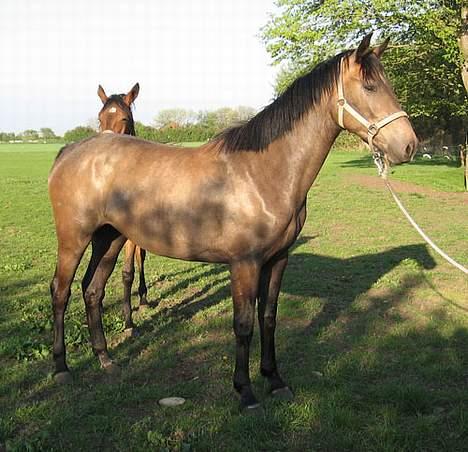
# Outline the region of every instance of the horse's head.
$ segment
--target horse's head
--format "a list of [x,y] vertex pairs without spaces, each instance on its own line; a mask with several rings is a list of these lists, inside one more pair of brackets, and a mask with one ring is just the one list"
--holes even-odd
[[388,39],[378,47],[371,49],[370,44],[372,34],[368,34],[362,41],[356,50],[344,54],[341,64],[341,73],[338,81],[337,98],[337,122],[343,128],[357,135],[369,144],[372,152],[382,154],[388,164],[397,164],[409,161],[414,155],[417,145],[417,138],[405,112],[403,112],[388,81],[385,77],[380,59],[388,44]]
[[125,134],[135,135],[133,116],[132,114],[131,107],[139,92],[139,85],[137,82],[132,89],[126,94],[112,95],[108,97],[100,84],[97,93],[103,103],[103,106],[99,113],[100,132],[108,131]]

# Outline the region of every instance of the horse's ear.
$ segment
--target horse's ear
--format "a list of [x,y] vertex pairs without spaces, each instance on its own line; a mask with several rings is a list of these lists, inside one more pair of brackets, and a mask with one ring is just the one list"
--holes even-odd
[[364,58],[371,53],[372,53],[372,49],[370,48],[370,44],[373,33],[371,32],[363,38],[356,51],[355,52],[355,56],[356,62],[360,63],[363,59]]
[[129,107],[134,102],[138,95],[139,91],[139,83],[136,83],[133,87],[124,97],[124,101]]
[[108,99],[108,97],[105,92],[101,85],[100,86],[99,84],[97,93],[103,104],[105,104]]
[[374,49],[373,48],[373,53],[379,58],[381,58],[382,55],[387,48],[390,40],[390,38],[387,38],[382,44]]

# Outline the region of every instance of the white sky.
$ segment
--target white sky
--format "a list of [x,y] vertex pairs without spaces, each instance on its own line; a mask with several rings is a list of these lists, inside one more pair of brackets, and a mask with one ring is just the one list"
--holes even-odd
[[0,85],[0,131],[22,131],[29,128],[51,127],[58,134],[78,125],[83,125],[96,116],[102,104],[96,93],[100,83],[108,94],[127,92],[136,82],[140,82],[140,95],[136,101],[135,118],[149,125],[160,109],[178,107],[196,110],[241,105],[259,108],[271,102],[276,70],[270,66],[271,61],[259,37],[259,31],[275,8],[271,0],[0,0],[0,46],[1,50]]

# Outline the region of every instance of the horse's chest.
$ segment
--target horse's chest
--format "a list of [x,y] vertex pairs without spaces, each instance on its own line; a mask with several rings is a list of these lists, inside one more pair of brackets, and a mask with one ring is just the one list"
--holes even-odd
[[284,229],[280,230],[268,254],[271,255],[277,254],[277,253],[289,248],[296,240],[304,225],[306,217],[306,208],[304,204],[301,208],[291,219]]

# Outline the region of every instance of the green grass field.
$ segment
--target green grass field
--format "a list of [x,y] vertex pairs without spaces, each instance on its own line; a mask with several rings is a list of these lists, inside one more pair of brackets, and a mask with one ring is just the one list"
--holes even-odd
[[[264,403],[265,417],[241,417],[231,383],[234,351],[231,302],[226,267],[184,262],[149,255],[147,262],[150,307],[133,315],[142,334],[133,339],[124,338],[121,311],[121,260],[106,289],[104,321],[111,353],[123,369],[121,378],[112,381],[101,371],[89,345],[80,284],[85,262],[79,268],[65,322],[68,358],[75,379],[70,386],[57,386],[52,379],[52,320],[48,287],[55,264],[55,235],[47,194],[47,175],[59,145],[4,145],[0,147],[0,381],[0,451],[86,450],[277,451],[283,450],[370,451],[463,451],[468,443],[468,286],[466,277],[428,250],[400,213],[376,176],[369,155],[355,152],[332,152],[309,195],[307,224],[294,247],[283,283],[278,316],[277,349],[280,370],[296,393],[294,402],[287,404],[268,399],[259,369],[259,344],[256,327],[251,356],[251,376],[257,394]],[[418,162],[395,169],[392,180],[409,210],[438,245],[464,265],[468,265],[467,194],[463,193],[461,169],[445,164],[439,165]],[[169,396],[185,396],[186,404],[172,409],[159,407],[158,399]]]

